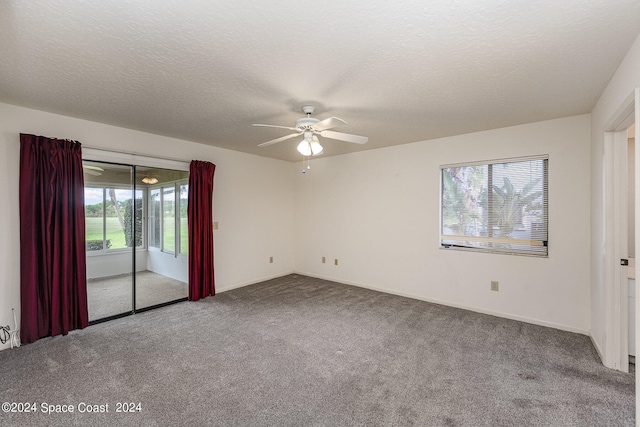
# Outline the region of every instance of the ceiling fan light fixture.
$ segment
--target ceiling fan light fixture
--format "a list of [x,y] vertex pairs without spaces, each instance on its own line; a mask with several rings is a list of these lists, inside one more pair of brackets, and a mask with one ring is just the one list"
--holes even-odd
[[323,148],[320,144],[317,137],[309,132],[305,132],[305,137],[300,143],[297,148],[298,152],[304,156],[313,156],[321,154],[323,150]]
[[317,135],[327,138],[339,140],[359,144],[363,144],[369,141],[367,137],[332,131],[331,129],[342,124],[347,124],[344,120],[336,117],[332,117],[322,120],[310,117],[314,110],[314,106],[304,106],[303,111],[307,116],[296,121],[295,127],[284,126],[265,124],[252,124],[255,126],[277,128],[281,128],[293,131],[293,133],[260,144],[257,146],[262,147],[274,144],[304,134],[304,139],[297,145],[297,151],[302,155],[306,157],[319,155],[323,152],[323,148],[320,144]]
[[301,155],[306,156],[310,156],[312,155],[312,151],[310,143],[306,140],[302,140],[298,146],[297,145],[297,150]]
[[322,153],[323,149],[323,148],[317,140],[315,140],[310,144],[311,152],[312,150],[312,155],[318,155]]
[[155,184],[158,182],[158,179],[154,177],[145,176],[142,180],[143,183],[148,184],[150,185]]

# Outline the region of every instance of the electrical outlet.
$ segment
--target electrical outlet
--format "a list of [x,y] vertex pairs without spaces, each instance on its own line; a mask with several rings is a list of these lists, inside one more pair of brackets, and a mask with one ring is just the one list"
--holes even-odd
[[322,263],[326,263],[326,258],[324,255],[322,258]]
[[213,230],[218,230],[218,223],[219,222],[215,221],[213,223]]
[[499,282],[497,281],[491,281],[491,291],[499,291]]
[[334,265],[336,265],[337,267],[338,263],[338,259],[334,259]]
[[269,259],[269,263],[273,263],[273,256],[270,256]]

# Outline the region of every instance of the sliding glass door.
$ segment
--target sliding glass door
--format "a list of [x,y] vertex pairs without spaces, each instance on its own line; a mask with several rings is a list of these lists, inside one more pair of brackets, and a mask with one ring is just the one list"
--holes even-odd
[[188,251],[187,206],[188,172],[182,172],[163,169],[155,169],[152,173],[152,182],[157,178],[157,182],[150,184],[147,189],[148,195],[148,209],[149,213],[147,224],[148,234],[147,261],[145,270],[140,270],[136,276],[136,309],[141,309],[188,297]]
[[90,161],[84,162],[85,178],[85,198],[87,277],[89,320],[96,321],[121,316],[152,307],[186,299],[188,275],[187,256],[186,199],[188,172],[139,166]]
[[132,277],[133,270],[131,232],[131,201],[134,195],[132,166],[89,162],[84,162],[87,275],[87,289],[89,320],[92,321],[131,312],[133,296]]

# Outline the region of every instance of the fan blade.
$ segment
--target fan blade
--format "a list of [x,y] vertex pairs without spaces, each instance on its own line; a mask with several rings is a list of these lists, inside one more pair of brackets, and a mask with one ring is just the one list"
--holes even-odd
[[295,131],[298,131],[298,129],[293,127],[280,126],[276,125],[260,124],[252,124],[252,126],[266,127],[279,128]]
[[345,121],[339,118],[335,117],[330,117],[330,118],[320,121],[316,123],[312,126],[316,131],[321,131],[333,128],[335,127],[346,123]]
[[358,144],[364,144],[368,141],[368,137],[361,136],[332,131],[326,130],[321,132],[320,131],[320,135],[327,138],[340,140]]
[[100,167],[96,166],[90,165],[83,163],[83,172],[94,176],[101,176],[104,171],[104,169]]
[[258,147],[266,146],[280,142],[293,137],[298,136],[301,134],[299,133],[295,133],[288,135],[272,140],[259,144]]

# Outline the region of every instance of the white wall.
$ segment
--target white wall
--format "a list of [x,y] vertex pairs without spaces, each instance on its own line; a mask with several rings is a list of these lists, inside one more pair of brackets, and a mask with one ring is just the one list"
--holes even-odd
[[150,250],[146,252],[147,256],[146,270],[183,282],[188,283],[188,258],[184,256],[175,257],[175,255],[157,250]]
[[605,301],[604,259],[605,255],[605,229],[606,213],[604,207],[604,133],[608,124],[618,109],[640,84],[640,35],[639,35],[601,96],[591,114],[591,235],[592,239],[591,252],[591,320],[590,325],[591,335],[601,354],[606,350],[605,318],[606,320]]
[[[130,274],[132,269],[131,254],[130,250],[122,252],[113,252],[99,255],[91,254],[86,257],[86,275],[87,279],[93,279],[125,274]],[[136,253],[136,272],[148,270],[148,253],[146,250],[142,251],[138,250]]]
[[[51,137],[78,140],[85,146],[178,160],[188,162],[193,159],[210,161],[216,165],[214,197],[214,220],[219,222],[219,230],[214,232],[216,289],[221,291],[283,275],[293,271],[293,233],[294,187],[290,163],[131,130],[0,103],[0,201],[0,266],[0,324],[13,326],[10,308],[15,307],[18,319],[20,318],[19,197],[18,190],[19,168],[19,133],[30,133]],[[269,256],[274,256],[274,264],[269,264]]]
[[[589,246],[590,242],[589,115],[572,117],[326,158],[313,159],[309,173],[301,174],[302,164],[296,164],[295,270],[301,273],[385,291],[582,333],[589,332]],[[465,252],[439,249],[439,166],[444,164],[525,156],[549,154],[549,258],[540,258]],[[491,280],[499,280],[500,292],[491,292]],[[320,263],[323,256],[327,257],[327,264]],[[332,263],[337,257],[339,265]]]

